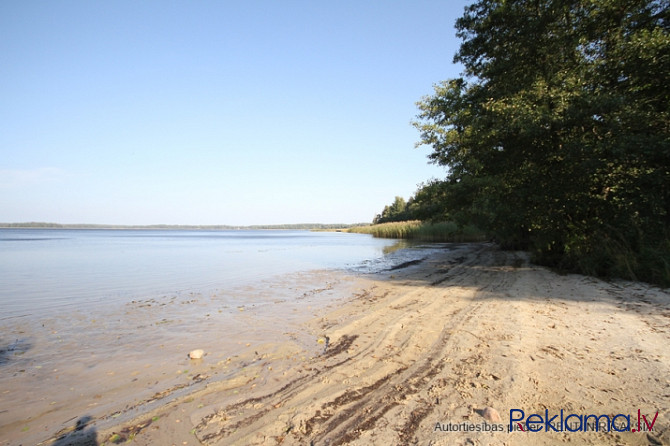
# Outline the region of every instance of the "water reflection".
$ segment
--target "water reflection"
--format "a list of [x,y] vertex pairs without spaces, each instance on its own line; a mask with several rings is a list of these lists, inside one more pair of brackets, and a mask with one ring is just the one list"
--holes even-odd
[[395,241],[397,242],[392,245],[386,246],[383,249],[384,256],[390,254],[402,249],[411,248],[417,246],[421,244],[421,242],[403,239]]

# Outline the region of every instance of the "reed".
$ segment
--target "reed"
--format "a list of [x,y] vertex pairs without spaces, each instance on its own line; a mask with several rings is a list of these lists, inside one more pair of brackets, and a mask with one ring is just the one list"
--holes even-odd
[[482,241],[486,239],[485,233],[471,226],[460,228],[453,222],[430,223],[417,220],[412,221],[392,222],[373,225],[350,228],[348,232],[369,234],[379,238],[411,239],[416,240],[438,242],[467,242]]

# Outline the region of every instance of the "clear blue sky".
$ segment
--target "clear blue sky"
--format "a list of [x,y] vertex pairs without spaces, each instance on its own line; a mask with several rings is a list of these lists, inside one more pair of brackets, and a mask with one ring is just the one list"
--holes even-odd
[[417,112],[415,102],[431,92],[434,83],[460,75],[462,68],[451,62],[460,42],[455,36],[454,23],[468,1],[384,1],[21,1],[0,1],[0,222],[44,221],[66,223],[149,224],[226,224],[237,225],[312,222],[331,223],[369,221],[398,195],[408,198],[422,181],[446,175],[444,169],[427,163],[428,148],[414,149],[419,134],[410,124]]

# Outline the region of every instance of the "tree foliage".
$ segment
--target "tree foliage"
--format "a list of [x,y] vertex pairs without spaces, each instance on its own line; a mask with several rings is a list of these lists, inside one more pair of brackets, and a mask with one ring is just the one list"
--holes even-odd
[[435,86],[434,93],[418,103],[419,114],[414,124],[421,134],[420,143],[432,147],[431,160],[450,169],[445,181],[432,183],[428,195],[439,192],[434,199],[454,221],[475,223],[495,236],[504,246],[533,250],[537,261],[575,271],[670,283],[670,18],[668,2],[643,0],[480,0],[468,7],[456,25],[462,44],[454,59],[465,66],[464,78],[447,80]]
[[381,214],[379,214],[374,218],[373,223],[376,224],[391,222],[396,222],[410,220],[408,209],[408,205],[405,201],[403,197],[396,196],[394,201],[391,205],[385,206]]
[[429,221],[434,223],[447,221],[448,217],[444,203],[445,193],[444,189],[445,183],[442,181],[432,180],[426,183],[421,184],[415,194],[406,201],[401,196],[396,196],[394,202],[390,205],[385,206],[382,213],[376,215],[373,220],[373,224],[378,224],[394,222],[401,222],[418,220],[421,221]]

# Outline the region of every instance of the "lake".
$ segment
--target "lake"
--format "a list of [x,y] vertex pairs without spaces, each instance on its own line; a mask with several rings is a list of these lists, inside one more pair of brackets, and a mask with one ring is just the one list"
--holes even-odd
[[213,231],[166,230],[0,229],[0,319],[28,316],[37,316],[75,306],[80,310],[91,304],[114,301],[121,302],[182,292],[204,292],[228,289],[281,274],[320,269],[348,269],[352,271],[370,271],[403,258],[386,255],[398,241],[372,238],[368,235],[331,232],[260,230]]

